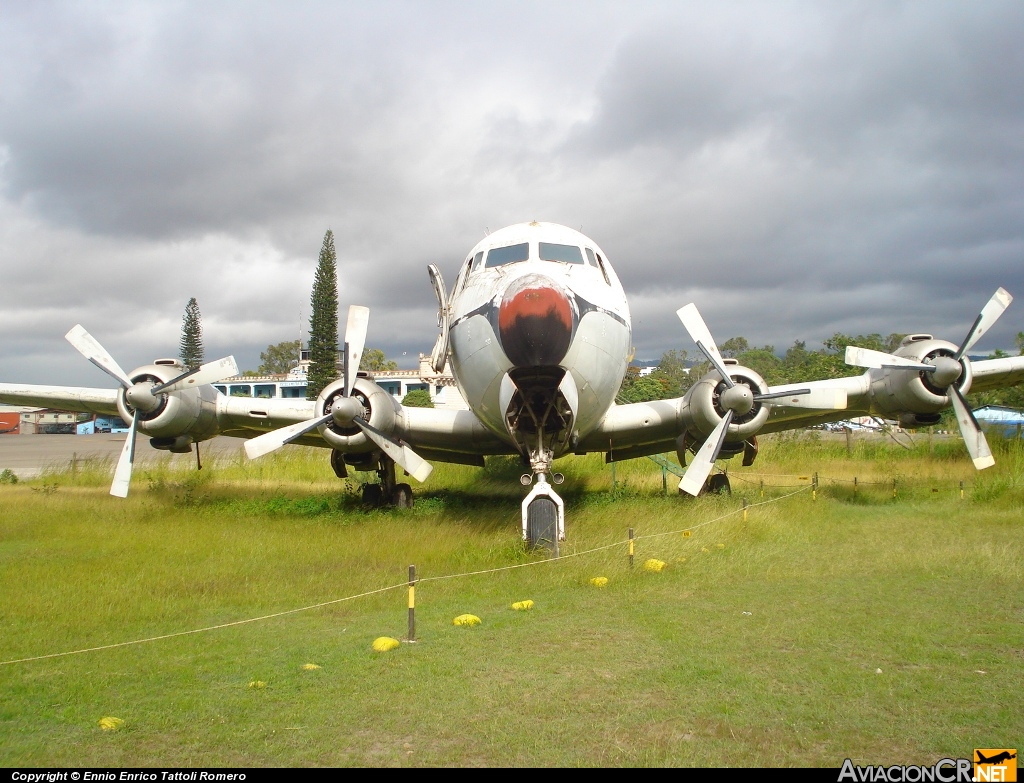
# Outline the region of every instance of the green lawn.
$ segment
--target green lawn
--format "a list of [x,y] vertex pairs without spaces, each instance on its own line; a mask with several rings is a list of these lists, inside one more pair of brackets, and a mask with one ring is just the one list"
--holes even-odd
[[[519,468],[497,460],[486,471],[439,465],[410,512],[364,511],[356,501],[356,484],[334,480],[323,452],[294,449],[262,462],[209,465],[200,475],[172,465],[140,472],[126,502],[105,495],[110,466],[97,465],[0,488],[0,661],[142,639],[290,610],[404,582],[409,563],[418,568],[417,643],[381,655],[370,650],[376,636],[405,637],[407,612],[405,588],[267,620],[136,645],[0,666],[0,766],[295,765],[810,765],[932,763],[943,757],[966,757],[974,747],[1021,747],[1024,729],[1017,702],[1024,673],[1024,455],[1017,443],[995,443],[997,467],[976,475],[956,442],[903,451],[893,446],[802,443],[780,438],[766,442],[755,468],[733,468],[734,496],[691,500],[663,496],[661,470],[645,459],[617,466],[614,497],[609,469],[592,457],[558,464],[567,475],[568,555],[624,540],[629,525],[637,530],[636,569],[629,571],[624,544],[551,563],[519,544]],[[431,577],[530,563],[527,567],[436,582]],[[475,628],[455,628],[451,619],[468,611],[483,619]],[[758,504],[762,480],[767,501],[741,517],[741,495]],[[108,715],[125,720],[121,730],[104,732],[97,722]],[[648,557],[668,563],[659,574],[641,568]],[[780,496],[805,487],[818,471],[819,491]],[[529,597],[536,608],[516,613],[509,604]],[[589,584],[594,575],[610,579],[605,589]]]

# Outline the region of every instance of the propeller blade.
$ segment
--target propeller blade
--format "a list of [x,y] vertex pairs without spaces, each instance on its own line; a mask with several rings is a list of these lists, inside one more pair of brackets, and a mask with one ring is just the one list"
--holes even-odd
[[767,394],[754,396],[755,402],[769,401],[773,406],[821,410],[841,410],[846,409],[848,403],[846,390],[839,388],[806,388],[772,392]]
[[699,494],[712,470],[725,439],[733,414],[732,410],[728,410],[722,420],[700,448],[679,483],[679,489],[695,496]]
[[432,466],[418,455],[408,446],[387,436],[357,416],[354,421],[367,436],[389,457],[398,465],[419,482],[425,481],[432,471]]
[[921,363],[895,355],[869,349],[852,346],[847,346],[845,356],[845,363],[852,366],[874,369],[903,369],[932,372],[936,369],[933,365]]
[[956,386],[952,385],[948,389],[949,397],[955,412],[962,437],[975,466],[979,470],[993,466],[995,462],[986,439],[961,392]]
[[956,361],[960,360],[965,353],[981,338],[1000,317],[1012,301],[1013,297],[1004,289],[1000,287],[994,294],[983,308],[954,357]]
[[690,303],[678,310],[677,315],[693,341],[720,374],[730,388],[734,385],[732,380],[724,368],[722,357],[711,333],[694,303]]
[[110,495],[122,498],[127,498],[133,466],[139,414],[137,410],[132,418],[132,422],[116,467],[112,484],[110,490]]
[[244,447],[247,456],[251,459],[255,459],[278,449],[328,421],[332,418],[332,414],[328,413],[323,416],[277,429],[254,438],[245,442]]
[[216,382],[238,374],[238,368],[233,355],[219,360],[205,364],[198,368],[190,370],[163,384],[157,385],[150,390],[152,394],[177,391],[184,388],[193,387]]
[[76,325],[65,335],[66,339],[86,358],[97,367],[115,379],[124,389],[129,389],[133,384],[121,368],[105,349],[80,325]]
[[[345,341],[348,347],[347,351],[345,377],[345,396],[350,396],[356,378],[368,328],[369,308],[353,305],[349,309],[345,337]],[[351,371],[348,367],[351,362]]]

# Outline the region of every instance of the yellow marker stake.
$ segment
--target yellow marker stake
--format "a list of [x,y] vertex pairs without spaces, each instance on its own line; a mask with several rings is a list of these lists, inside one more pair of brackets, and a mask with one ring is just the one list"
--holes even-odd
[[414,565],[410,565],[408,571],[408,579],[409,583],[408,592],[408,639],[410,643],[415,643],[415,584],[416,578]]

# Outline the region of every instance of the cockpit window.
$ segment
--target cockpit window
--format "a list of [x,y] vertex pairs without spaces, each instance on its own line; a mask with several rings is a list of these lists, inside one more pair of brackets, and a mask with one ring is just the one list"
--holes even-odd
[[598,253],[596,256],[598,263],[600,269],[604,278],[605,282],[609,285],[611,284],[609,276],[607,271],[605,267],[604,261]]
[[590,247],[586,248],[586,252],[590,265],[596,267],[598,266],[594,251]]
[[506,264],[520,262],[528,260],[529,256],[529,243],[522,243],[503,247],[495,248],[488,251],[485,267],[489,268],[501,266]]
[[539,260],[561,262],[575,264],[583,264],[584,262],[582,253],[579,246],[540,242],[539,245]]
[[473,258],[472,263],[472,267],[471,271],[476,272],[480,268],[484,253],[483,251],[479,251]]

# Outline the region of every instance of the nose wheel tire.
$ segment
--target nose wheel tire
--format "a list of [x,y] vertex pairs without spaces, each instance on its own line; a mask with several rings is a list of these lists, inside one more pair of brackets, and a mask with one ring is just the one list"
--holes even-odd
[[538,496],[530,503],[527,509],[527,542],[530,547],[543,546],[550,549],[554,548],[558,533],[558,510],[555,502],[548,497]]

